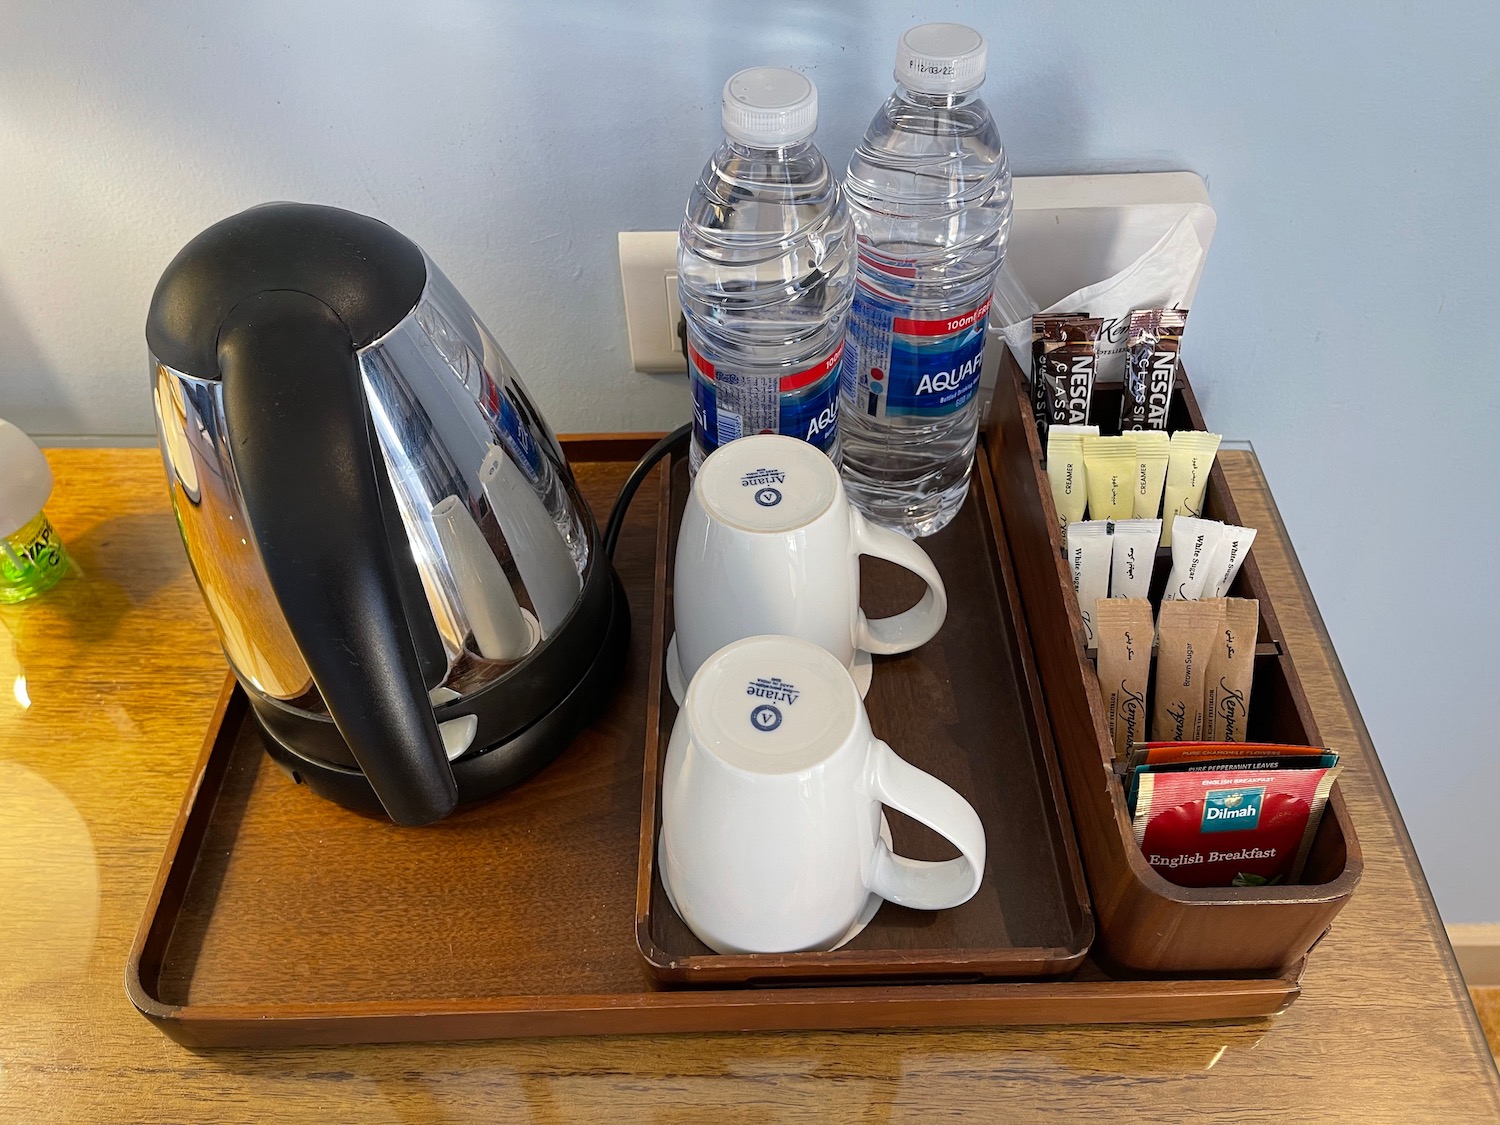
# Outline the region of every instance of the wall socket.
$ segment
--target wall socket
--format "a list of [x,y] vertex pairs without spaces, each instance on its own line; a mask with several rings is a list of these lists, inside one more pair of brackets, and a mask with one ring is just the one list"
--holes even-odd
[[621,280],[623,289],[632,365],[635,370],[650,373],[686,372],[687,368],[679,334],[681,314],[677,288],[677,232],[622,232],[618,234]]

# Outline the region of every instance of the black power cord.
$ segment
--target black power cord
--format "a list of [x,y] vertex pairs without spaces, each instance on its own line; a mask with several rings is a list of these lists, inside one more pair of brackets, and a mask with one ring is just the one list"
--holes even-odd
[[690,422],[681,426],[661,439],[644,454],[622,486],[611,512],[602,539],[604,553],[612,559],[625,517],[635,493],[650,471],[662,458],[686,446],[692,429]]

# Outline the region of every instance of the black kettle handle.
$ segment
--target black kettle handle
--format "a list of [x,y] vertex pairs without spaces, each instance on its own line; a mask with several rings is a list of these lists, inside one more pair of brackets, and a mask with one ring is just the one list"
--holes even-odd
[[217,346],[235,474],[271,587],[336,726],[390,817],[403,826],[427,824],[446,816],[457,804],[457,790],[431,708],[401,591],[421,588],[410,552],[392,550],[394,538],[380,497],[391,490],[371,435],[371,425],[351,332],[324,302],[301,291],[271,290],[245,298],[224,319]]

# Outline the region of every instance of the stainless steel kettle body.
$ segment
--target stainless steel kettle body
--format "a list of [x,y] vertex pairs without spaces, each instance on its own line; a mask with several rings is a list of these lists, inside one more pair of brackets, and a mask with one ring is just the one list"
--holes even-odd
[[457,291],[417,247],[382,223],[333,208],[273,203],[224,220],[193,240],[169,267],[154,296],[148,330],[157,421],[177,518],[194,570],[234,672],[249,695],[273,758],[322,795],[412,825],[441,818],[457,803],[503,789],[550,762],[597,707],[621,661],[629,613],[562,451],[497,344]]

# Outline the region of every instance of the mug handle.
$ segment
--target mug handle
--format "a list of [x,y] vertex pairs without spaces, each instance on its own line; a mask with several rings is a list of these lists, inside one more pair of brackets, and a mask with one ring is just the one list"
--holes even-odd
[[883,559],[913,572],[926,582],[927,588],[921,600],[913,607],[891,617],[870,621],[860,612],[855,646],[866,652],[888,654],[909,651],[931,640],[945,621],[947,606],[946,591],[941,577],[927,553],[913,541],[898,533],[872,523],[851,507],[850,511],[854,545],[859,553]]
[[982,881],[986,854],[984,828],[972,806],[950,786],[903,760],[884,741],[873,741],[872,790],[882,803],[909,816],[944,836],[960,850],[960,857],[944,861],[917,861],[892,854],[883,840],[879,842],[869,889],[887,900],[909,908],[925,910],[947,909],[965,903],[976,893]]

